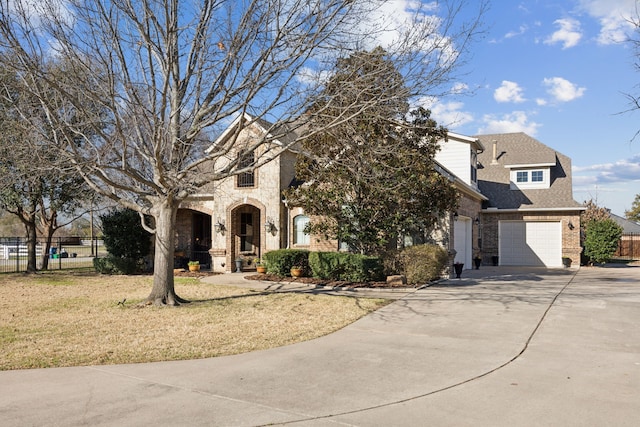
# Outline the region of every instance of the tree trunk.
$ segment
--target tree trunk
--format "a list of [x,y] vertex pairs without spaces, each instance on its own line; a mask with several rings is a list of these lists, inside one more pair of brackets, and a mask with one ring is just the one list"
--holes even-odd
[[183,299],[176,295],[174,287],[173,260],[174,262],[175,238],[174,234],[178,202],[164,201],[160,204],[157,204],[152,210],[152,214],[155,220],[155,231],[154,278],[151,294],[147,297],[147,302],[157,305],[168,305],[175,306],[189,301]]
[[[24,222],[25,227],[27,236],[27,266],[26,271],[29,273],[35,273],[37,270],[36,259],[37,235],[37,231],[35,221]],[[19,252],[18,250],[17,256],[19,256]]]

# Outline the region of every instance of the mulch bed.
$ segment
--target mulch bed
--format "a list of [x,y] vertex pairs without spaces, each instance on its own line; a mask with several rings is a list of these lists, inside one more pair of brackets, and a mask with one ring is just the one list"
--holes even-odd
[[395,286],[390,284],[385,281],[373,282],[356,282],[344,281],[328,280],[309,277],[300,277],[296,278],[292,277],[285,277],[273,274],[255,274],[253,275],[245,276],[245,279],[252,280],[298,283],[320,286],[342,288],[388,288],[407,287],[407,285],[399,286]]
[[[274,274],[250,274],[248,271],[248,275],[244,276],[245,279],[259,281],[282,282],[296,283],[335,288],[385,288],[389,289],[394,288],[401,288],[412,287],[408,285],[396,285],[388,283],[385,281],[363,282],[353,282],[347,281],[327,280],[309,277],[297,277],[299,278],[281,276]],[[205,270],[201,270],[196,272],[192,272],[188,270],[180,270],[176,269],[174,272],[174,277],[184,277],[199,278],[221,274]]]

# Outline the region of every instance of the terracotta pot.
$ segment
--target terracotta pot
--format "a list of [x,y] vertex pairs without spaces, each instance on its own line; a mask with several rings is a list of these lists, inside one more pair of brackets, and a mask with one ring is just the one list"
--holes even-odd
[[188,266],[190,271],[199,271],[200,269],[200,265],[190,265]]
[[301,269],[292,268],[290,271],[292,277],[301,277],[303,272],[303,270]]
[[257,273],[261,274],[265,274],[266,272],[266,267],[262,266],[258,266],[256,267]]

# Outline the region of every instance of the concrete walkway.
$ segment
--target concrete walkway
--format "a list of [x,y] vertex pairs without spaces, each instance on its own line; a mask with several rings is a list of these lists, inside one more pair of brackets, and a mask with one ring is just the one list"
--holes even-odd
[[[462,279],[453,279],[425,289],[392,292],[395,302],[331,335],[300,344],[234,356],[191,361],[0,372],[0,426],[76,425],[107,426],[251,426],[270,425],[319,426],[640,426],[640,267],[584,268],[580,270],[512,269],[485,266],[478,271],[464,271]],[[270,284],[245,283],[238,274],[214,278],[243,286],[274,286]]]

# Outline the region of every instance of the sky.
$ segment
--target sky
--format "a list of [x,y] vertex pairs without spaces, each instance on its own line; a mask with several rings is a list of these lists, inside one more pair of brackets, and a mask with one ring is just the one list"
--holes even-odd
[[574,0],[542,1],[493,0],[484,18],[487,33],[473,45],[472,56],[464,70],[467,74],[460,80],[472,94],[453,98],[442,98],[430,106],[435,119],[451,131],[469,136],[494,133],[524,132],[572,159],[574,200],[581,202],[591,199],[620,216],[630,209],[636,194],[640,194],[640,135],[640,111],[630,112],[629,94],[640,94],[640,71],[634,67],[636,53],[628,38],[634,31],[627,20],[635,14],[636,0]]

